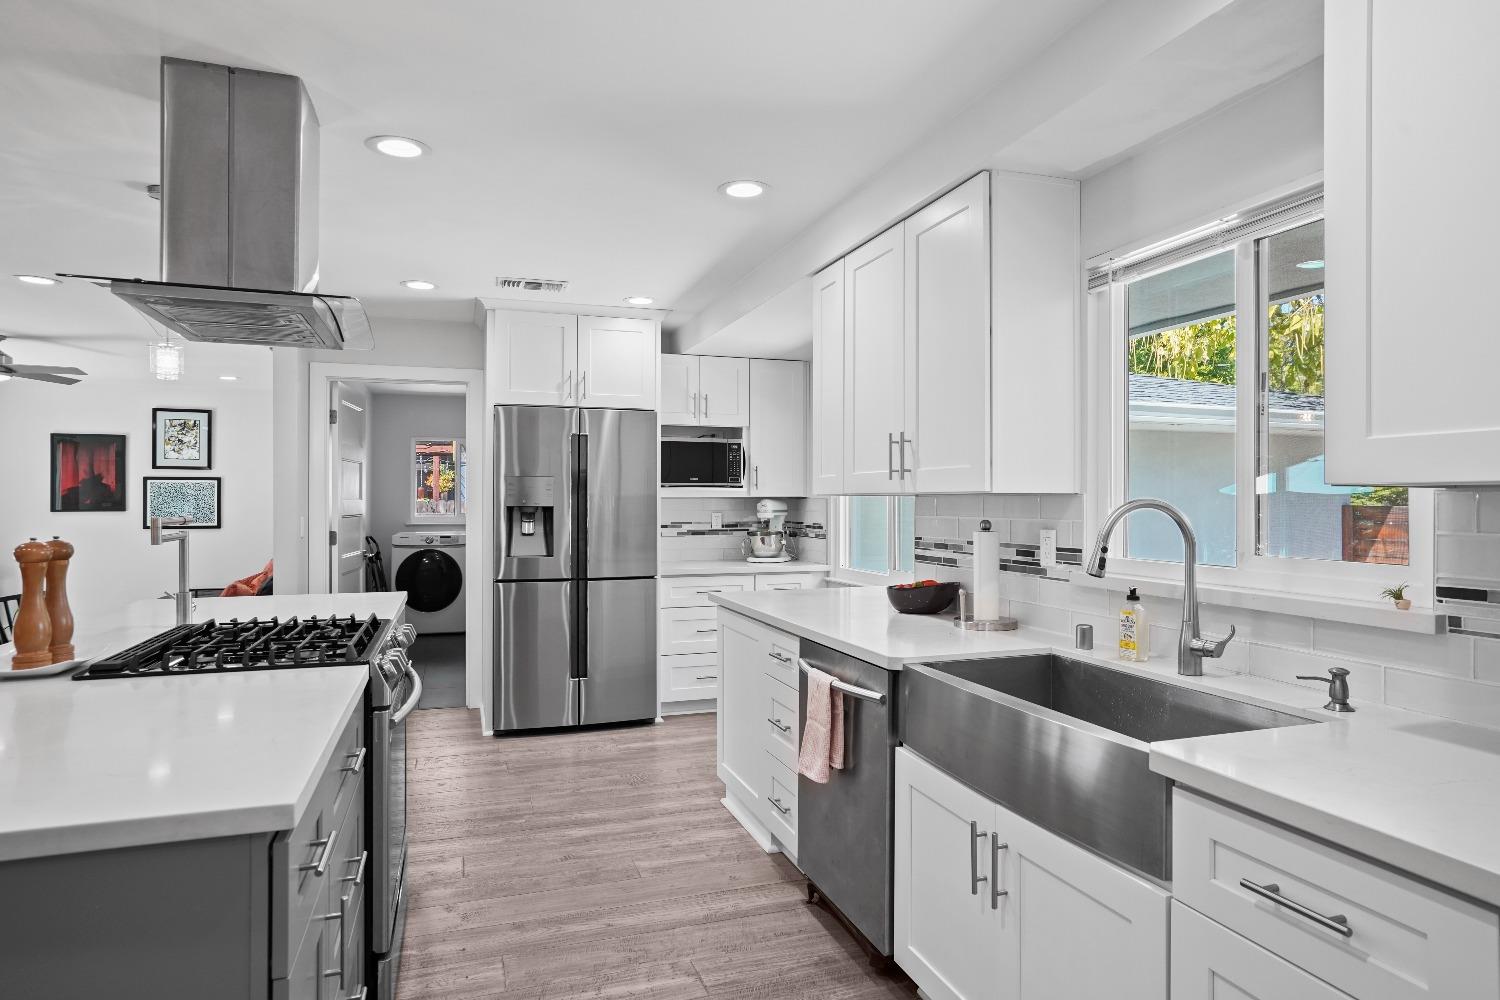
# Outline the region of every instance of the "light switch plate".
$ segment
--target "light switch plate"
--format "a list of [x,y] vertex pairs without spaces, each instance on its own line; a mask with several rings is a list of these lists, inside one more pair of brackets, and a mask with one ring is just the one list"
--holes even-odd
[[722,529],[723,525],[723,516],[722,512],[711,512],[711,527],[714,529]]
[[1040,533],[1040,563],[1042,567],[1054,567],[1058,565],[1057,554],[1057,531],[1053,529],[1042,529]]

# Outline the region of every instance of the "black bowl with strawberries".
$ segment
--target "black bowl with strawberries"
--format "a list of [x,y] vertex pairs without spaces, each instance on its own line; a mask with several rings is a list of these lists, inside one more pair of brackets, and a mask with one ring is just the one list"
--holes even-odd
[[952,604],[960,590],[957,582],[940,582],[928,579],[906,584],[887,586],[886,591],[889,602],[896,611],[903,614],[934,614],[942,611]]

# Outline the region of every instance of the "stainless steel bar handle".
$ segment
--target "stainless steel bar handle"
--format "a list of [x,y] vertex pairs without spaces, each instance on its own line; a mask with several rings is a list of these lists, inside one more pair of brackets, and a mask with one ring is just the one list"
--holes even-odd
[[692,416],[696,419],[698,416],[698,403],[699,393],[695,391],[691,393],[691,410]]
[[783,733],[789,733],[792,729],[791,725],[783,724],[780,720],[767,717],[767,721]]
[[[832,688],[859,699],[882,705],[886,703],[886,695],[880,692],[848,684],[836,678],[832,681]],[[798,659],[800,669],[804,672],[814,668],[804,659]]]
[[565,401],[572,399],[572,392],[573,374],[572,370],[569,370],[566,375],[565,392]]
[[368,992],[368,987],[361,987],[359,994],[351,994],[343,1000],[367,1000]]
[[346,760],[352,758],[354,762],[342,766],[340,770],[344,772],[356,774],[360,773],[363,769],[368,752],[368,747],[361,746],[356,753],[345,754]]
[[367,865],[369,857],[369,851],[363,851],[361,855],[356,859],[354,858],[346,859],[346,862],[358,861],[358,866],[355,874],[351,876],[345,876],[340,879],[344,882],[350,882],[356,885],[362,884],[364,880]]
[[330,830],[329,835],[323,839],[311,841],[309,846],[320,846],[321,850],[316,860],[298,866],[298,871],[313,871],[317,877],[322,877],[326,872],[333,846],[337,836],[337,828]]
[[901,480],[904,481],[907,475],[913,474],[913,471],[906,466],[906,449],[909,440],[914,445],[914,440],[908,439],[903,430],[899,435],[898,444],[898,455],[899,465],[898,470]]
[[784,663],[790,664],[791,658],[774,650],[767,654],[772,658]]
[[715,633],[718,631],[716,627],[706,628],[695,629],[695,634],[704,634]]
[[703,419],[708,419],[709,415],[709,394],[705,391],[702,395],[703,401]]
[[979,862],[978,853],[980,840],[988,836],[987,832],[978,830],[977,821],[970,821],[970,836],[971,884],[971,895],[978,896],[980,883],[987,881],[989,877],[979,874]]
[[758,464],[753,466],[753,489],[759,490],[759,481]]
[[586,383],[587,371],[579,373],[578,380],[578,400],[581,404],[586,395]]
[[405,665],[405,670],[412,682],[412,690],[407,702],[394,712],[391,718],[391,725],[396,725],[402,723],[416,707],[423,691],[423,684],[420,676],[415,670],[414,666],[408,661]]
[[1326,916],[1282,895],[1278,884],[1272,883],[1262,885],[1245,878],[1240,878],[1239,886],[1324,928],[1347,938],[1352,936],[1353,930],[1344,914]]
[[716,674],[711,674],[707,675],[697,675],[695,679],[701,681],[712,680],[716,680],[718,679]]
[[1000,852],[1008,849],[1008,843],[1001,843],[997,833],[991,832],[990,836],[991,844],[991,877],[990,886],[991,892],[990,901],[992,910],[998,910],[1000,897],[1008,895],[1008,890],[1000,890]]
[[780,800],[767,794],[768,801],[783,815],[789,815],[791,811],[790,807],[785,807],[781,804]]
[[888,464],[888,481],[895,479],[895,463],[892,456],[892,452],[896,444],[896,435],[893,433],[888,433],[888,446],[887,450]]

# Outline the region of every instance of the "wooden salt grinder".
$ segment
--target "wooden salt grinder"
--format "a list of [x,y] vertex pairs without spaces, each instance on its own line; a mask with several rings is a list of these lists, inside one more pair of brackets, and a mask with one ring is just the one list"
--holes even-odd
[[72,640],[74,632],[74,621],[67,596],[66,581],[70,561],[75,552],[73,544],[55,537],[47,544],[50,556],[45,575],[45,602],[52,629],[50,651],[52,663],[60,663],[75,658],[75,649]]
[[32,539],[15,547],[14,556],[19,564],[22,580],[22,595],[14,627],[13,638],[15,653],[12,660],[13,669],[26,669],[49,665],[52,661],[50,649],[52,633],[51,622],[44,599],[44,585],[47,564],[51,557],[48,544]]

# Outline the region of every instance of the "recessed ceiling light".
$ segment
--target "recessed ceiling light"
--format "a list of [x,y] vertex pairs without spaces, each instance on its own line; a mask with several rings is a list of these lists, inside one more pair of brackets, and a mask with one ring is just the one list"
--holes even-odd
[[1300,262],[1296,265],[1299,269],[1312,270],[1323,269],[1325,266],[1325,261],[1320,259],[1313,259]]
[[761,195],[768,189],[768,185],[755,180],[744,179],[730,181],[720,185],[719,190],[726,195],[733,198],[744,199],[757,197]]
[[19,274],[15,276],[18,280],[28,284],[41,285],[54,285],[59,283],[58,279],[45,276],[29,274]]
[[623,300],[629,305],[641,307],[649,306],[654,303],[654,299],[647,296],[628,296]]
[[433,290],[437,287],[433,282],[418,279],[402,280],[401,285],[409,289],[422,291]]
[[390,135],[379,135],[366,138],[365,143],[368,148],[385,155],[400,158],[418,158],[431,150],[427,145],[417,140],[405,137]]
[[219,380],[226,381],[237,381],[239,377],[235,375],[218,375]]

